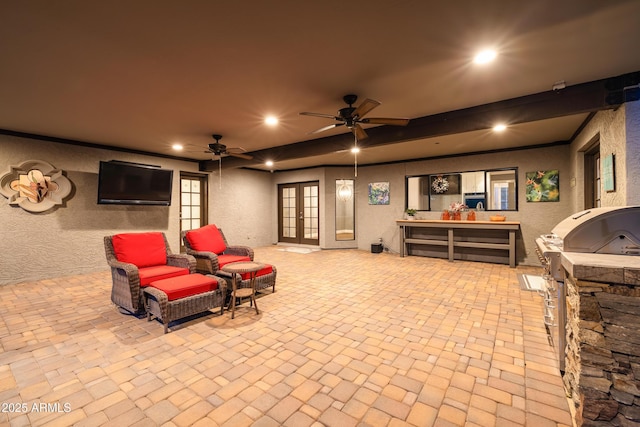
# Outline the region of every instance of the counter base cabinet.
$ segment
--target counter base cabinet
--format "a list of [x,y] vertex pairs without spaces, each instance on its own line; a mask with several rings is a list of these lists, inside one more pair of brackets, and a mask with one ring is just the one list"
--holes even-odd
[[400,230],[400,256],[413,255],[442,258],[452,261],[457,260],[465,260],[508,264],[512,267],[516,267],[516,233],[519,228],[519,222],[460,221],[432,220],[397,220]]

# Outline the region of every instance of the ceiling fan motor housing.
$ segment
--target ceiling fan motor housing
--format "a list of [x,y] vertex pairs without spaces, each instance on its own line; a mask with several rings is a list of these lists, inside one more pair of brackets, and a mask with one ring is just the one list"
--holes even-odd
[[226,146],[218,142],[214,143],[211,143],[208,145],[210,150],[216,155],[220,155],[226,151]]
[[343,119],[347,120],[352,118],[352,115],[356,108],[354,107],[347,107],[340,109],[338,112],[339,117]]

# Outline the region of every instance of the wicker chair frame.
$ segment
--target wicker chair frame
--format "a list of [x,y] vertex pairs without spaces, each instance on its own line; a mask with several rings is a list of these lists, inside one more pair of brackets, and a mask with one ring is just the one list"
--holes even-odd
[[[138,268],[135,264],[120,262],[116,258],[112,240],[114,236],[104,236],[104,243],[107,262],[111,269],[112,277],[112,286],[111,299],[114,304],[136,315],[144,313],[145,310],[142,291],[140,285],[140,280]],[[190,274],[196,272],[196,262],[193,256],[186,254],[176,254],[172,253],[165,234],[161,233],[164,239],[167,258],[167,265],[189,269]]]
[[216,290],[202,293],[171,301],[169,301],[165,292],[151,286],[145,287],[143,291],[145,308],[147,313],[147,318],[150,322],[154,316],[160,320],[164,326],[164,334],[168,332],[170,322],[189,316],[207,311],[216,307],[220,307],[220,314],[223,315],[226,296],[226,280],[222,278],[213,276],[209,276],[218,281],[218,287]]
[[[215,275],[219,277],[223,277],[227,282],[227,288],[231,290],[233,274],[222,271],[219,266],[218,256],[214,252],[198,251],[192,248],[186,236],[187,231],[181,231],[182,240],[186,250],[186,253],[194,257],[196,261],[196,271],[203,274]],[[244,256],[248,256],[252,262],[254,259],[254,253],[253,249],[247,246],[238,245],[230,246],[221,228],[218,228],[226,246],[226,248],[223,254]],[[260,276],[255,279],[256,290],[259,291],[271,288],[272,292],[275,292],[275,288],[277,272],[276,267],[272,265],[273,273]],[[243,280],[239,274],[237,280],[237,288],[251,288],[250,279]]]

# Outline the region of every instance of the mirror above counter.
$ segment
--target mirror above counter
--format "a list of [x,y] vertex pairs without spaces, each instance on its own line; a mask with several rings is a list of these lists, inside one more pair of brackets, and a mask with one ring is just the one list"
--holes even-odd
[[406,176],[406,198],[405,209],[414,209],[418,211],[441,211],[448,210],[453,203],[464,203],[469,209],[493,211],[517,211],[517,168],[506,168],[498,169],[452,173],[445,173],[411,176]]

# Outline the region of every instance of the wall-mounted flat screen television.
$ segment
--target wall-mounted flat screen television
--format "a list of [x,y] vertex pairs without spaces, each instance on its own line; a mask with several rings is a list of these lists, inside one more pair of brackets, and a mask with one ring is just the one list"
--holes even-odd
[[157,167],[117,161],[101,161],[99,169],[98,196],[98,204],[152,205],[170,206],[171,202],[173,170],[163,169]]

